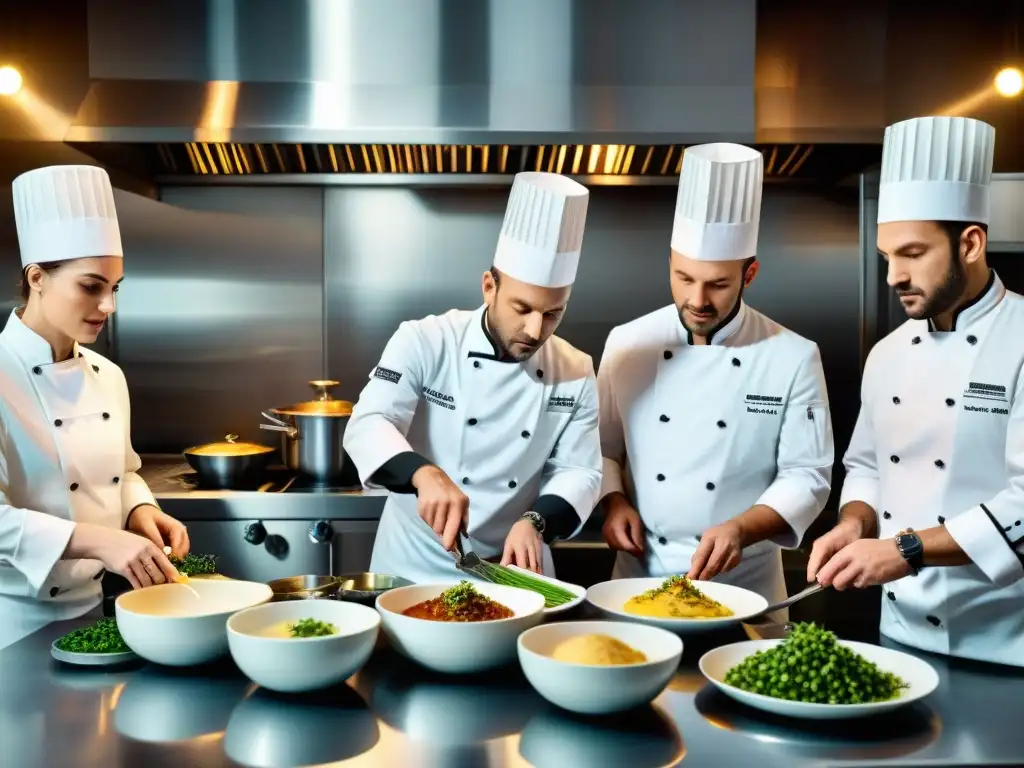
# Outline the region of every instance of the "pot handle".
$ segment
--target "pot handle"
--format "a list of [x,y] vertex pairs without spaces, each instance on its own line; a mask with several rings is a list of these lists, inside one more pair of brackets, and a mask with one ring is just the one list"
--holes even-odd
[[292,427],[275,425],[260,424],[260,428],[265,430],[272,431],[283,432],[293,438],[298,434],[298,430]]
[[298,433],[297,429],[274,417],[265,412],[261,412],[262,416],[274,424],[260,424],[261,429],[286,433],[289,437],[294,438]]

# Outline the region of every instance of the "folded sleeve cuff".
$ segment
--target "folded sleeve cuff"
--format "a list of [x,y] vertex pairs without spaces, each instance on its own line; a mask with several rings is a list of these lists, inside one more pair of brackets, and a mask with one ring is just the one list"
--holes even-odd
[[413,475],[421,468],[431,464],[429,460],[416,452],[409,451],[398,454],[386,462],[369,478],[372,483],[379,485],[391,492],[402,494],[416,494],[416,489],[412,484]]
[[4,515],[20,514],[22,518],[21,535],[13,562],[14,567],[24,575],[30,586],[34,595],[38,595],[53,568],[61,558],[67,546],[75,527],[75,522],[48,514],[20,509],[9,509]]
[[994,585],[1001,587],[1006,586],[1024,578],[1024,562],[1005,534],[1001,525],[989,512],[984,505],[978,505],[957,516],[946,520],[944,524],[947,531],[972,561]]
[[879,482],[876,478],[859,477],[847,475],[840,497],[840,508],[851,502],[858,501],[866,504],[878,512]]
[[545,519],[544,539],[548,544],[557,539],[567,539],[575,535],[582,526],[580,516],[576,511],[572,504],[562,497],[554,494],[547,494],[538,498],[532,509]]
[[778,545],[790,549],[798,547],[807,530],[820,512],[817,500],[806,486],[795,480],[782,478],[775,480],[762,494],[755,504],[766,506],[774,510],[785,520],[789,527],[787,531],[771,539]]
[[602,483],[600,493],[600,500],[615,492],[624,493],[624,487],[622,475],[622,468],[619,463],[612,459],[605,457],[603,461]]

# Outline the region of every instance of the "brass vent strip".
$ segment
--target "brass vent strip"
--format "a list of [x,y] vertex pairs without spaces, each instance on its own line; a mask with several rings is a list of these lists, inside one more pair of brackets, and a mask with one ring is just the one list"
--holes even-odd
[[795,145],[789,154],[786,159],[780,167],[778,173],[780,175],[784,174],[787,168],[796,156],[800,149],[800,145]]
[[809,145],[798,160],[790,170],[788,175],[792,177],[796,174],[808,158],[814,149],[813,145]]

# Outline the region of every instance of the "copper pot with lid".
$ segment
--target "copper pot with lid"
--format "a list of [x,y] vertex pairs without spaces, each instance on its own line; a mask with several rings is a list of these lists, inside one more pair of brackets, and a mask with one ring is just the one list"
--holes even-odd
[[308,382],[315,392],[314,399],[279,408],[270,409],[262,414],[272,424],[260,424],[261,429],[282,432],[281,450],[287,466],[318,483],[332,485],[343,485],[351,472],[343,447],[343,436],[354,406],[351,402],[333,399],[329,391],[340,383],[332,380],[316,380]]
[[188,448],[183,452],[185,459],[198,475],[202,486],[214,489],[236,489],[257,486],[261,480],[264,470],[268,467],[276,449],[270,446],[247,442],[238,442],[238,435],[228,434],[223,442],[214,442]]

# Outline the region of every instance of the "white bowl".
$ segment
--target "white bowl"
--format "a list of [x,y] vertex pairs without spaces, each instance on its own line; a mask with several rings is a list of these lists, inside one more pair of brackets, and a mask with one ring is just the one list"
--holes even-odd
[[516,640],[521,632],[537,625],[543,620],[544,598],[538,593],[508,586],[473,582],[473,587],[480,593],[512,610],[514,615],[510,618],[477,622],[445,622],[415,618],[403,615],[403,611],[421,602],[437,597],[458,581],[444,583],[399,587],[377,597],[376,606],[381,615],[381,626],[395,649],[427,668],[440,672],[460,674],[479,672],[512,662],[516,657]]
[[561,605],[550,607],[545,607],[544,612],[545,616],[548,620],[553,616],[566,613],[584,602],[587,591],[584,587],[526,570],[511,564],[508,568],[519,571],[541,581],[553,584],[575,595],[574,599]]
[[770,605],[764,597],[750,590],[718,582],[694,580],[693,585],[707,596],[733,611],[733,616],[714,618],[653,618],[626,613],[622,608],[628,600],[644,592],[662,586],[665,578],[632,578],[611,580],[594,585],[587,590],[587,600],[604,615],[617,620],[644,623],[674,632],[681,635],[711,631],[737,624],[764,611]]
[[[231,655],[239,669],[255,683],[270,690],[289,693],[330,687],[347,679],[364,665],[372,653],[379,632],[380,616],[374,609],[354,603],[314,599],[263,604],[236,613],[227,620],[228,643]],[[262,636],[260,632],[280,622],[297,620],[309,618],[333,624],[338,630],[338,634],[309,638],[278,638]]]
[[229,616],[238,611],[270,600],[273,592],[267,584],[235,580],[191,580],[186,584],[164,584],[123,593],[115,600],[115,612],[119,630],[126,644],[137,654],[150,662],[171,666],[188,666],[206,663],[225,655],[229,650],[225,626]]
[[789,701],[746,691],[725,683],[726,675],[730,669],[758,651],[769,649],[784,641],[775,639],[740,642],[720,647],[703,654],[699,664],[700,670],[711,683],[724,693],[739,702],[766,712],[785,716],[812,719],[837,719],[870,716],[890,711],[918,700],[930,694],[938,687],[939,677],[934,668],[925,661],[915,656],[895,650],[860,642],[841,640],[837,642],[877,665],[882,671],[894,673],[909,684],[909,688],[903,689],[896,698],[888,701],[858,704],[826,704]]
[[[583,714],[605,714],[627,710],[649,703],[660,695],[678,669],[683,650],[683,642],[678,636],[663,629],[631,623],[608,621],[579,621],[546,624],[529,630],[520,635],[517,644],[519,658],[524,674],[533,687],[548,701],[570,711]],[[564,639],[587,634],[606,634],[645,654],[647,662],[621,665],[592,665],[568,663],[553,659],[550,654]]]

